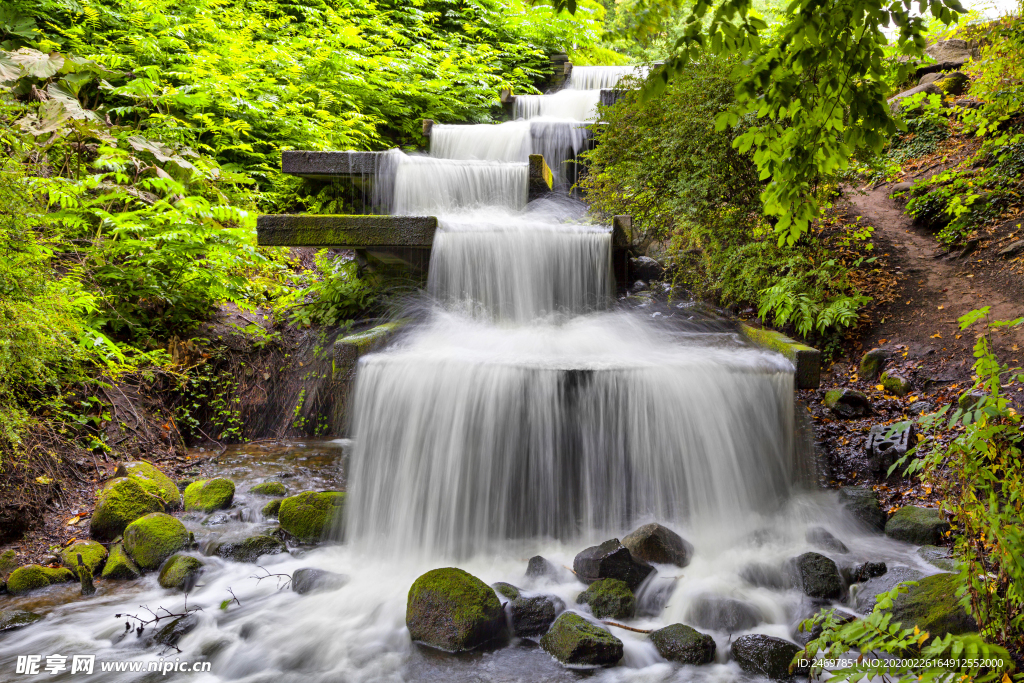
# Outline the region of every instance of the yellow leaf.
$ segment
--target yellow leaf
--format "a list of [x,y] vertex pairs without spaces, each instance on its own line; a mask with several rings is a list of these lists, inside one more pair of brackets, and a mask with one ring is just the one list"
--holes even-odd
[[937,334],[931,335],[931,338],[936,338],[941,339],[942,337],[943,336],[939,333],[935,333]]
[[931,635],[927,632],[924,632],[917,640],[917,642],[918,646],[922,645],[929,637]]
[[54,482],[49,476],[42,475],[36,478],[35,477],[35,482],[42,485],[48,485]]
[[880,384],[875,386],[875,389],[880,391],[884,390],[884,386]]
[[943,305],[939,305],[937,308],[937,310],[943,310],[944,308],[944,306]]
[[66,525],[69,526],[73,526],[79,522],[81,518],[79,518],[81,517],[76,515],[67,521]]
[[907,398],[908,403],[913,403],[917,401],[918,400],[918,396],[916,395],[912,395]]

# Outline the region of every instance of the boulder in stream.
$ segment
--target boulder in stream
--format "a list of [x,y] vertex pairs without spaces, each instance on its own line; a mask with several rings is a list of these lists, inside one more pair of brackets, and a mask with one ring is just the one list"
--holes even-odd
[[541,647],[561,663],[571,667],[595,667],[615,665],[623,656],[623,643],[607,630],[588,621],[578,614],[570,612],[564,612],[557,618],[548,631],[540,640]]
[[693,546],[673,531],[659,524],[651,523],[642,526],[623,538],[621,542],[630,552],[634,558],[649,563],[672,564],[681,567],[687,567],[693,554]]
[[795,644],[782,639],[761,634],[739,636],[732,644],[731,651],[733,657],[744,672],[781,681],[791,679],[794,673],[806,674],[808,669],[790,671],[790,664],[801,648]]
[[559,599],[546,596],[524,597],[520,596],[513,600],[509,606],[513,635],[520,637],[538,636],[547,632],[560,610],[565,605]]
[[529,558],[528,565],[526,571],[526,576],[530,578],[542,578],[557,579],[562,570],[559,567],[540,555]]
[[730,632],[741,631],[751,629],[763,620],[761,612],[754,606],[736,599],[710,594],[705,594],[694,599],[687,612],[686,620],[702,628]]
[[113,540],[124,531],[131,522],[153,512],[163,512],[165,508],[163,501],[145,490],[136,480],[128,477],[121,477],[110,481],[98,492],[93,514],[90,521],[90,534],[95,540]]
[[260,495],[282,497],[287,495],[287,490],[284,484],[279,481],[265,481],[249,489],[250,493]]
[[5,610],[0,612],[0,633],[21,628],[44,618],[43,616],[26,610]]
[[261,510],[261,515],[264,517],[277,517],[279,513],[281,504],[284,499],[282,498],[276,498],[266,503]]
[[810,597],[822,600],[837,600],[843,597],[845,590],[841,575],[835,562],[829,558],[818,553],[809,552],[801,555],[794,560],[796,570],[803,592]]
[[626,583],[618,579],[606,578],[592,583],[586,590],[578,595],[576,599],[577,604],[587,604],[596,618],[601,619],[608,618],[615,619],[628,619],[634,616],[636,609],[636,601],[634,593]]
[[301,595],[314,592],[338,590],[349,582],[349,578],[342,574],[315,568],[302,568],[297,570],[292,575],[291,590]]
[[494,590],[481,580],[458,568],[443,568],[430,571],[420,576],[412,585],[408,594],[406,623],[413,641],[447,652],[469,651],[506,635],[505,614]]
[[636,559],[627,548],[620,543],[618,539],[612,539],[599,545],[588,548],[577,555],[574,560],[573,569],[577,576],[587,584],[603,578],[614,578],[625,582],[634,592],[640,585],[655,569],[644,561]]
[[95,541],[87,540],[78,540],[62,550],[60,554],[62,566],[76,572],[78,567],[77,555],[82,554],[83,562],[95,576],[109,555],[105,546]]
[[217,545],[213,552],[218,556],[238,562],[255,563],[261,557],[265,555],[276,555],[286,551],[285,544],[279,539],[266,535],[256,535],[240,541],[222,543]]
[[514,600],[520,597],[520,589],[513,585],[505,582],[497,582],[491,585],[492,589],[501,596],[510,600]]
[[808,543],[820,548],[838,553],[845,554],[849,553],[848,547],[838,539],[830,532],[822,527],[813,527],[807,530],[805,538]]
[[653,631],[649,637],[661,656],[667,660],[683,664],[696,665],[710,664],[715,660],[716,644],[712,637],[688,626],[678,623]]
[[199,619],[196,614],[190,613],[185,616],[179,617],[159,628],[152,637],[154,642],[163,646],[176,648],[181,639],[196,628],[199,624]]
[[870,486],[863,486],[851,487],[840,488],[839,498],[848,513],[870,529],[880,532],[884,530],[886,522],[886,514],[882,509],[875,492]]
[[919,579],[917,586],[910,586],[908,591],[899,595],[889,610],[893,616],[892,621],[901,623],[904,628],[919,627],[921,631],[926,631],[935,637],[943,637],[948,634],[958,635],[977,631],[978,627],[975,621],[962,607],[956,595],[958,584],[958,575],[950,573],[941,573]]
[[124,548],[122,543],[116,543],[111,547],[102,571],[101,578],[111,580],[133,580],[141,577],[142,573],[140,569],[128,555]]
[[144,461],[120,463],[115,473],[115,477],[127,477],[133,479],[149,493],[161,499],[168,510],[175,510],[181,508],[181,494],[175,482],[163,472],[151,463]]
[[123,541],[125,550],[134,561],[143,569],[157,569],[165,560],[176,552],[190,546],[190,534],[183,524],[177,519],[167,514],[158,512],[149,514],[133,522],[126,528]]
[[79,580],[76,574],[67,568],[51,568],[33,564],[20,567],[12,572],[8,578],[7,585],[8,592],[13,595],[22,595],[37,589],[43,588],[56,584]]
[[195,584],[205,564],[197,558],[189,555],[178,554],[171,557],[166,561],[161,569],[158,580],[161,587],[189,591]]
[[346,494],[339,492],[305,492],[282,500],[278,514],[279,522],[282,529],[300,542],[313,543],[321,540],[330,528],[336,517],[342,514]]
[[947,532],[951,527],[938,509],[913,506],[905,506],[896,511],[885,525],[885,534],[894,539],[917,545],[939,545]]
[[205,480],[198,480],[188,485],[184,492],[184,508],[189,511],[198,511],[209,513],[230,507],[232,503],[235,491],[235,486],[233,482],[224,478],[216,478]]

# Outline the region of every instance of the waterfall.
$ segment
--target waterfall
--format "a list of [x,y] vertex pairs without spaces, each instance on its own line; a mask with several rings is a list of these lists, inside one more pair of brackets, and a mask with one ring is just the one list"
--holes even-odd
[[526,204],[528,193],[528,167],[526,163],[514,162],[457,160],[405,155],[398,164],[395,173],[392,212],[397,215],[443,215],[470,208],[491,207],[508,210],[519,210]]
[[530,123],[523,121],[511,121],[502,124],[454,125],[434,125],[431,130],[430,151],[432,157],[450,159],[473,160],[489,160],[509,162],[525,162],[532,152],[531,131]]
[[646,67],[629,65],[623,66],[574,66],[571,73],[566,87],[576,90],[595,90],[615,88],[623,77],[631,75],[643,76],[647,71]]

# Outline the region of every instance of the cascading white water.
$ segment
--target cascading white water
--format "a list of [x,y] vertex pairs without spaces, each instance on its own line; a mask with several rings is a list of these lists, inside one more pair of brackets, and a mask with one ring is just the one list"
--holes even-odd
[[391,212],[397,215],[443,215],[467,208],[494,207],[508,211],[520,210],[528,200],[528,167],[526,163],[514,162],[454,160],[419,156],[403,156],[397,166],[394,178],[394,196]]
[[595,90],[615,88],[623,77],[634,75],[641,76],[646,74],[646,67],[633,65],[613,66],[603,65],[599,66],[574,66],[565,87],[577,90]]
[[512,121],[499,124],[457,125],[434,125],[431,130],[430,141],[430,156],[437,158],[467,160],[489,160],[509,162],[526,162],[533,149],[530,123],[525,121]]

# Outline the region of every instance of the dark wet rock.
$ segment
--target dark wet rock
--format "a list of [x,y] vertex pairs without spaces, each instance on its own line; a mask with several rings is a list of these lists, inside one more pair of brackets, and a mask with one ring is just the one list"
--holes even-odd
[[[859,367],[858,375],[861,379],[867,381],[875,381],[880,375],[886,363],[892,356],[891,351],[884,349],[876,348],[868,351],[863,355]],[[910,187],[896,189],[894,186],[893,191],[908,191]]]
[[261,557],[265,555],[276,555],[286,551],[285,544],[279,539],[266,535],[256,535],[237,542],[222,543],[215,548],[215,555],[238,562],[255,563]]
[[897,396],[903,397],[910,393],[911,389],[911,384],[908,379],[892,371],[884,371],[880,377],[880,381],[885,391]]
[[225,512],[216,512],[211,514],[202,521],[202,526],[218,526],[230,523],[233,521],[232,516]]
[[962,95],[967,91],[970,86],[970,78],[960,71],[954,71],[945,74],[940,78],[936,80],[935,85],[946,95],[957,97]]
[[935,406],[932,402],[925,400],[918,400],[908,406],[907,411],[912,416],[919,416],[931,413],[935,411]]
[[650,282],[660,279],[664,273],[664,268],[659,262],[652,258],[645,256],[629,259],[629,271],[631,276],[643,281]]
[[673,564],[680,567],[686,567],[689,563],[693,554],[693,546],[673,531],[659,524],[651,523],[640,527],[623,538],[621,542],[630,552],[634,558],[649,563]]
[[885,529],[886,515],[882,509],[875,492],[870,486],[859,486],[857,487],[842,487],[839,492],[839,498],[848,513],[870,529],[881,532]]
[[687,612],[686,620],[702,628],[730,632],[747,630],[752,628],[762,621],[763,617],[759,610],[754,606],[735,599],[710,594],[697,597],[693,602]]
[[542,648],[563,664],[573,667],[586,667],[613,666],[623,657],[623,643],[608,631],[588,621],[579,615],[571,612],[563,612],[540,641]]
[[0,633],[21,628],[44,618],[42,616],[29,611],[16,609],[0,611]]
[[543,557],[538,555],[531,558],[528,562],[526,572],[526,576],[530,578],[545,578],[556,579],[560,573],[560,568]]
[[151,463],[144,461],[133,461],[119,464],[115,472],[115,477],[127,477],[133,479],[149,493],[161,499],[168,510],[175,510],[181,508],[181,498],[179,490],[175,482],[162,471]]
[[96,541],[86,540],[78,540],[61,551],[60,558],[62,566],[77,572],[77,555],[81,553],[84,563],[95,576],[107,558],[108,554],[106,547]]
[[917,552],[920,557],[933,566],[946,572],[957,572],[957,564],[950,554],[949,548],[931,545],[926,545],[919,548]]
[[673,624],[654,631],[649,636],[661,656],[667,660],[683,664],[696,665],[710,664],[715,660],[716,644],[712,637],[683,624]]
[[520,597],[520,590],[513,585],[505,582],[496,582],[490,586],[500,595],[510,600],[514,600]]
[[315,568],[301,568],[292,573],[291,589],[298,594],[305,594],[314,592],[338,590],[348,583],[349,579],[346,575]]
[[205,564],[200,560],[192,556],[179,554],[171,557],[166,561],[160,571],[158,580],[161,587],[189,591],[194,587]]
[[616,539],[612,539],[599,545],[588,548],[577,555],[574,560],[573,569],[577,576],[585,582],[590,583],[602,578],[614,578],[625,582],[634,592],[640,585],[654,570],[652,566],[633,557],[629,550]]
[[250,493],[268,496],[282,497],[287,495],[287,490],[284,484],[278,481],[265,481],[249,489]]
[[617,579],[600,579],[592,584],[576,598],[577,604],[587,604],[596,618],[627,619],[634,616],[636,609],[636,601],[634,593],[625,582]]
[[29,564],[18,568],[9,575],[7,583],[7,591],[13,595],[22,595],[37,589],[44,588],[55,584],[76,581],[77,575],[65,567],[57,568],[43,567],[39,565]]
[[957,635],[976,632],[978,628],[976,623],[960,604],[956,592],[959,586],[957,574],[943,573],[919,579],[917,586],[910,586],[906,593],[900,593],[889,610],[893,616],[892,621],[901,623],[904,628],[919,627],[921,631],[926,631],[935,637],[943,637],[948,634]]
[[826,392],[823,403],[836,416],[845,419],[859,419],[871,414],[872,410],[871,402],[864,393],[854,389],[845,388],[831,390]]
[[886,535],[894,539],[917,545],[938,545],[951,527],[939,510],[932,508],[928,508],[913,506],[905,506],[894,513],[887,523],[885,529]]
[[555,619],[561,605],[564,609],[564,605],[556,604],[555,599],[547,596],[540,596],[536,597],[518,597],[510,603],[510,614],[513,634],[518,637],[525,637],[538,636],[546,633]]
[[[800,630],[803,624],[803,619],[794,632],[794,639],[801,645],[805,647],[807,643],[820,637],[823,632],[823,628],[821,624],[816,624],[808,631]],[[855,614],[843,611],[832,607],[819,610],[822,612],[832,611],[834,621],[839,624],[846,624],[859,617]]]
[[740,577],[750,585],[777,590],[790,587],[791,582],[782,568],[762,563],[753,563],[743,568],[740,572]]
[[900,583],[907,581],[916,581],[924,576],[922,572],[908,567],[900,566],[888,567],[887,572],[881,576],[870,579],[856,586],[855,601],[856,609],[861,612],[868,612],[872,610],[879,595],[886,593]]
[[128,555],[124,548],[122,543],[116,543],[111,547],[100,578],[111,580],[133,580],[141,577],[142,573],[140,569]]
[[277,517],[279,513],[281,504],[283,499],[279,498],[267,502],[262,508],[260,514],[264,517]]
[[806,541],[815,546],[827,550],[839,553],[845,554],[849,552],[848,547],[831,533],[827,530],[821,527],[814,527],[806,531]]
[[1018,240],[999,250],[998,255],[1004,258],[1010,258],[1024,252],[1024,240]]
[[871,428],[866,446],[868,466],[874,472],[883,476],[887,474],[890,467],[913,446],[915,430],[913,422],[905,421],[900,423],[877,425]]
[[311,543],[322,540],[336,519],[342,514],[346,494],[339,492],[306,492],[283,499],[278,515],[281,528],[293,537],[302,542]]
[[862,583],[874,578],[881,576],[887,573],[887,565],[883,562],[866,562],[857,566],[852,573],[852,580],[858,583]]
[[165,508],[163,501],[145,490],[134,478],[124,477],[109,481],[97,494],[96,502],[93,514],[90,520],[90,534],[95,540],[113,540],[124,531],[131,522],[153,512],[163,512]]
[[158,629],[153,636],[153,641],[161,645],[168,647],[176,647],[182,638],[195,629],[199,624],[199,618],[194,614],[190,614],[175,619],[166,625]]
[[186,510],[198,511],[209,513],[230,507],[232,503],[235,491],[235,486],[233,482],[224,478],[216,478],[205,480],[198,480],[190,484],[184,491],[184,506]]
[[158,512],[149,514],[131,523],[125,530],[123,543],[125,551],[142,569],[156,569],[169,557],[178,551],[189,547],[191,540],[189,532],[179,520],[167,514]]
[[790,664],[802,648],[786,640],[761,634],[752,634],[738,637],[731,646],[731,654],[744,672],[777,680],[790,680],[794,673],[807,674],[807,669],[790,671]]
[[794,564],[803,592],[810,597],[822,600],[837,600],[842,598],[845,592],[844,585],[837,566],[833,560],[818,553],[809,552],[801,555],[795,559]]
[[630,293],[635,295],[649,290],[649,286],[648,283],[642,280],[636,280],[633,284],[629,289]]
[[458,652],[471,650],[505,635],[506,627],[504,611],[493,589],[479,579],[460,569],[454,568],[443,568],[430,571],[417,578],[408,594],[406,622],[413,641],[448,652]]

